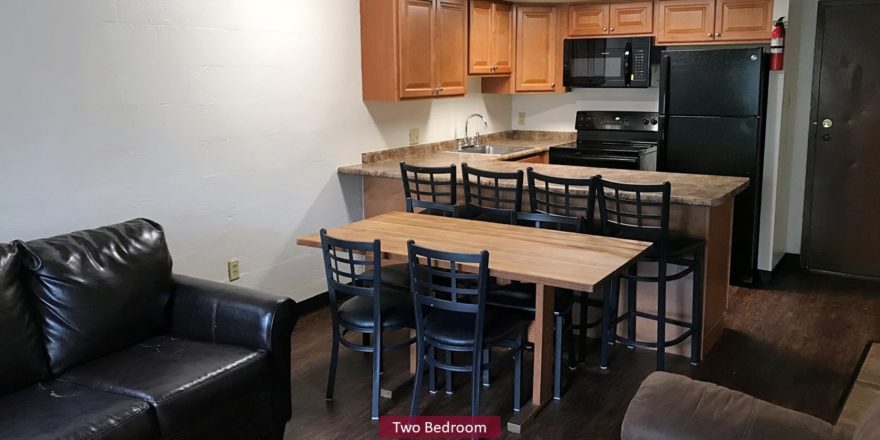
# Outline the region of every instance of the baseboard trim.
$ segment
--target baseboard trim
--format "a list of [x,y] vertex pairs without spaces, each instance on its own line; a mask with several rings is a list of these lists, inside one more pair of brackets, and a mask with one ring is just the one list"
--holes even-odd
[[303,316],[323,308],[329,305],[329,296],[328,292],[324,292],[297,303],[299,315]]

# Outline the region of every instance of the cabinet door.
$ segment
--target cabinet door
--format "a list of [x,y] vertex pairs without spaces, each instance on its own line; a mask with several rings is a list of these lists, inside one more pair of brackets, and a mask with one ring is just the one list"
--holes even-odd
[[706,42],[714,41],[715,7],[715,0],[670,0],[657,2],[657,43]]
[[630,35],[635,34],[649,34],[653,32],[653,2],[647,1],[646,2],[626,3],[616,3],[610,5],[609,16],[609,33]]
[[770,36],[772,17],[772,0],[717,0],[716,10],[715,39],[721,41],[769,40]]
[[551,92],[555,90],[557,62],[557,20],[555,7],[522,6],[517,8],[517,24],[516,28],[517,36],[516,51],[515,92]]
[[492,73],[492,45],[494,37],[493,34],[493,3],[482,0],[472,0],[470,8],[470,25],[469,48],[469,72],[472,74],[481,74]]
[[491,65],[495,67],[493,73],[512,73],[513,44],[514,40],[513,29],[513,6],[505,3],[496,3],[493,5],[492,34],[492,46]]
[[436,29],[434,41],[435,49],[435,78],[438,95],[446,96],[451,95],[464,95],[467,91],[467,13],[465,0],[439,0],[436,12]]
[[569,36],[580,36],[603,35],[608,34],[609,20],[609,5],[605,4],[584,4],[580,5],[571,5],[569,11]]
[[434,11],[433,0],[399,0],[399,64],[400,98],[433,96],[435,90],[433,41],[434,33]]

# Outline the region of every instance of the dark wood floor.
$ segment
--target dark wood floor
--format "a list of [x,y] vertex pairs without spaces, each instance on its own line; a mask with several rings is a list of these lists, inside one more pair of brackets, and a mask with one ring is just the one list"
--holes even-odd
[[[669,370],[736,389],[783,406],[808,413],[831,422],[835,421],[867,343],[880,337],[880,283],[803,272],[787,262],[771,283],[756,289],[737,288],[730,297],[726,329],[721,339],[698,367],[691,367],[684,358],[670,356]],[[365,355],[341,348],[335,401],[328,403],[324,398],[329,360],[330,334],[329,312],[324,308],[301,318],[293,337],[293,418],[286,431],[286,439],[376,439],[376,425],[369,420],[370,359]],[[629,402],[643,379],[654,369],[654,352],[615,347],[609,370],[602,373],[597,367],[596,343],[592,343],[586,366],[580,367],[561,401],[550,403],[521,436],[505,433],[504,438],[537,439],[581,438],[602,439],[619,439],[620,425]],[[453,396],[422,394],[422,413],[428,415],[468,415],[469,405],[466,377],[456,378],[456,392]],[[501,415],[503,423],[511,415],[512,373],[498,372],[491,387],[483,393],[481,412],[487,415]],[[392,400],[382,399],[381,414],[407,414],[411,388],[407,385]],[[406,373],[407,355],[402,352],[388,356],[386,376],[392,378]]]

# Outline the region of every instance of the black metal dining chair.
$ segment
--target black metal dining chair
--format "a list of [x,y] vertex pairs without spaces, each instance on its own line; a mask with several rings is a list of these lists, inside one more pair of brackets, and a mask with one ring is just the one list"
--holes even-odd
[[[573,371],[576,367],[575,342],[572,321],[572,312],[573,294],[570,290],[562,289],[556,289],[554,306],[554,374],[553,397],[557,400],[561,399],[562,389],[562,348],[566,337],[568,341],[568,368]],[[533,318],[536,311],[536,285],[531,283],[512,283],[514,284],[492,286],[488,292],[487,305],[521,311],[527,313]],[[583,233],[586,229],[586,219],[582,217],[573,217],[542,213],[519,213],[517,217],[518,223],[544,229],[552,229],[575,233]],[[488,384],[488,378],[484,377],[484,384]]]
[[521,211],[523,190],[524,174],[521,169],[514,172],[494,172],[471,167],[466,163],[462,163],[462,170],[465,201],[465,214],[467,218],[498,223],[516,224],[516,215]]
[[[601,177],[597,175],[583,178],[570,178],[547,175],[538,172],[530,167],[527,171],[530,211],[534,213],[543,213],[559,215],[570,217],[581,217],[585,219],[584,233],[601,233],[601,229],[596,226],[595,217],[596,195],[596,188]],[[597,327],[601,322],[601,311],[597,319],[589,320],[589,311],[591,307],[602,311],[603,303],[600,298],[591,298],[587,292],[582,292],[574,297],[575,301],[579,306],[579,321],[576,326],[578,330],[578,360],[583,363],[586,353],[586,339],[588,329]]]
[[[451,253],[420,247],[410,240],[408,249],[411,278],[411,291],[414,303],[417,340],[416,368],[410,414],[417,415],[419,411],[419,397],[424,370],[428,368],[431,389],[436,390],[433,371],[439,369],[449,372],[471,373],[471,415],[476,416],[479,411],[481,371],[512,359],[514,364],[514,411],[519,411],[522,403],[522,374],[524,337],[529,320],[527,316],[516,312],[497,309],[485,305],[489,280],[489,253],[485,250],[478,254]],[[441,361],[436,355],[437,349],[452,353],[470,352],[470,362],[466,364],[453,363],[450,356]],[[488,363],[482,361],[483,349],[498,347],[505,348],[505,355]]]
[[421,213],[451,217],[461,217],[460,207],[457,203],[457,169],[454,164],[444,167],[426,167],[409,165],[405,162],[400,162],[400,167],[403,184],[406,207],[407,212],[414,212],[419,208]]
[[[632,347],[651,347],[657,350],[657,370],[665,370],[665,349],[691,339],[691,363],[695,365],[700,361],[702,329],[702,297],[704,240],[669,233],[671,193],[671,186],[669,182],[651,185],[618,183],[602,179],[597,192],[602,225],[606,235],[652,242],[652,246],[637,261],[657,263],[657,276],[639,275],[637,264],[631,265],[621,279],[627,281],[627,312],[620,317],[618,310],[620,282],[615,282],[606,297],[604,312],[603,338],[600,366],[607,369],[609,345],[621,341]],[[668,282],[680,279],[693,272],[692,299],[692,320],[688,322],[667,317],[666,303]],[[657,315],[637,310],[637,286],[639,282],[657,283]],[[656,342],[638,341],[636,337],[636,321],[639,317],[657,321]],[[665,339],[667,323],[685,329],[680,335],[670,340]],[[617,335],[617,325],[624,319],[627,323],[627,336],[622,338]],[[684,268],[678,272],[668,273],[669,264]]]
[[[333,400],[339,348],[340,344],[353,350],[373,354],[372,376],[371,419],[379,419],[380,376],[382,368],[384,351],[405,348],[415,342],[414,338],[395,344],[384,344],[382,333],[414,327],[412,302],[409,292],[391,288],[381,283],[381,246],[378,239],[371,242],[358,242],[342,240],[328,236],[324,228],[320,232],[333,330],[330,368],[326,396],[326,400]],[[373,336],[358,343],[346,338],[350,332]],[[370,275],[361,274],[362,269],[370,269]]]

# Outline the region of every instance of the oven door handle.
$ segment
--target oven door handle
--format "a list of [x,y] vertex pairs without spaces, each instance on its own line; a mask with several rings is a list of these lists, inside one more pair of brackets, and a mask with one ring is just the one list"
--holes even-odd
[[568,157],[572,158],[590,160],[596,161],[613,162],[635,164],[639,162],[639,157],[605,156],[579,152],[562,154],[558,157],[563,158]]

